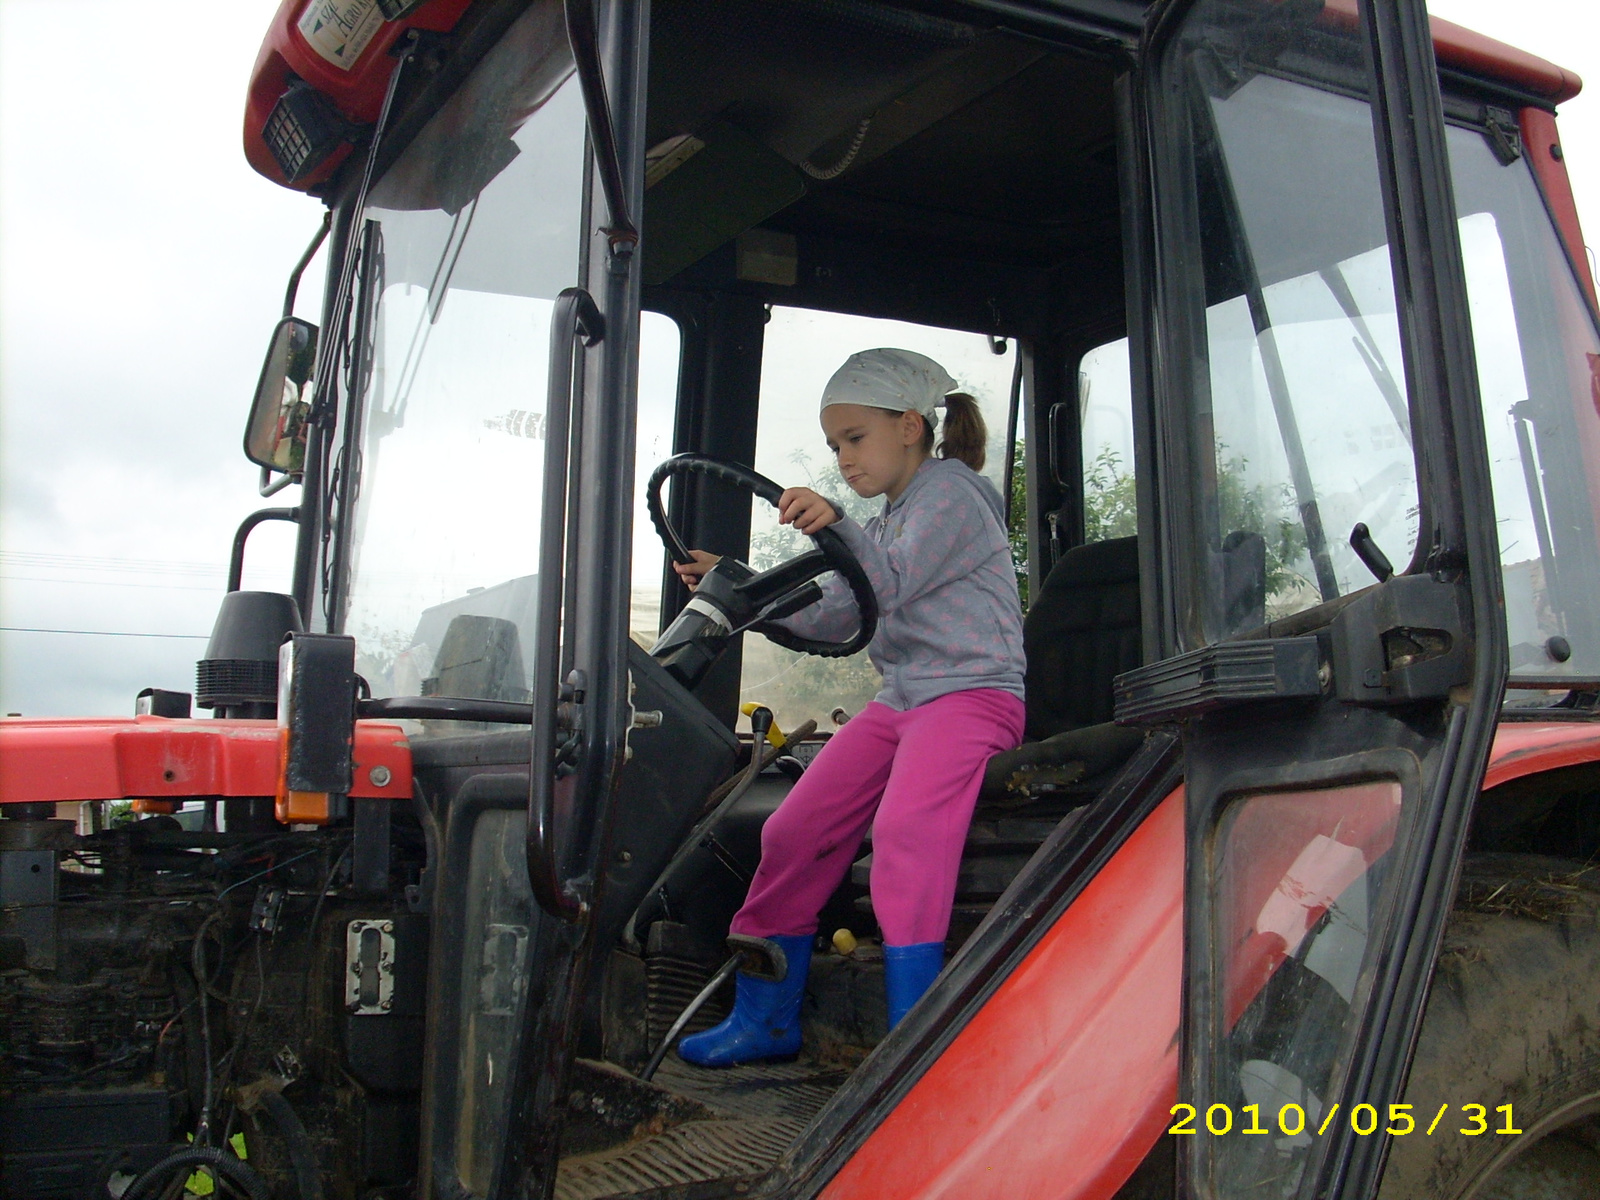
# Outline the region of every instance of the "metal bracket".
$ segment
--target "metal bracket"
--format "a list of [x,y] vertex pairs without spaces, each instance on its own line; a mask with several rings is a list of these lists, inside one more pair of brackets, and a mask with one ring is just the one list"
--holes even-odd
[[353,1015],[383,1015],[393,1008],[395,952],[394,926],[391,920],[356,919],[348,922],[345,1000],[346,1009]]
[[1514,114],[1508,109],[1486,105],[1483,111],[1484,134],[1501,166],[1508,166],[1521,158],[1523,151],[1519,125]]
[[629,719],[624,735],[624,761],[631,761],[633,754],[631,743],[631,735],[634,730],[661,727],[664,718],[661,710],[638,710],[634,704],[638,685],[629,669],[627,699]]
[[1426,575],[1396,576],[1370,590],[1338,613],[1330,627],[1335,692],[1341,700],[1361,704],[1385,706],[1443,697],[1471,677],[1457,586]]

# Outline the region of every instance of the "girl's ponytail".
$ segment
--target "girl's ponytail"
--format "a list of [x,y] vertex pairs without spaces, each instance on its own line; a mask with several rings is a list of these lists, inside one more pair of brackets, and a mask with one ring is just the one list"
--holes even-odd
[[987,428],[981,412],[975,399],[970,394],[955,392],[944,396],[945,413],[937,455],[940,459],[957,459],[975,471],[981,471],[986,458]]

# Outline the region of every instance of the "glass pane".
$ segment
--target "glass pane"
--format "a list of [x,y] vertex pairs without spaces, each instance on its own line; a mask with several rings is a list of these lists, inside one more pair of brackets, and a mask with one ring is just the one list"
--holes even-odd
[[[1205,1138],[1206,1182],[1218,1198],[1238,1196],[1295,1197],[1330,1099],[1341,1082],[1336,1073],[1366,1000],[1366,969],[1376,919],[1388,897],[1385,858],[1394,844],[1401,807],[1401,785],[1390,780],[1348,786],[1252,797],[1238,801],[1225,813],[1212,848],[1211,872],[1214,1021],[1214,1079],[1204,1104],[1227,1104],[1238,1123],[1230,1135]],[[1248,1137],[1240,1131],[1253,1125],[1267,1133]]]
[[503,1137],[510,1091],[508,1081],[520,1004],[529,979],[528,961],[536,915],[526,868],[526,813],[493,810],[482,813],[474,827],[468,876],[463,882],[463,894],[467,897],[460,967],[459,1050],[457,1071],[456,1162],[460,1182],[475,1196],[487,1195],[495,1152]]
[[542,4],[531,8],[374,188],[366,216],[378,238],[377,264],[365,290],[374,305],[370,369],[356,461],[337,464],[356,479],[347,609],[331,621],[358,639],[358,667],[376,696],[434,694],[525,700],[532,647],[549,323],[555,294],[578,281],[584,158],[584,110],[560,25],[560,5]]
[[1513,679],[1545,680],[1600,678],[1600,618],[1590,598],[1600,593],[1600,485],[1584,464],[1600,461],[1600,390],[1596,384],[1600,339],[1526,160],[1501,164],[1480,132],[1452,127],[1449,142],[1489,450],[1504,583]]
[[1134,467],[1131,384],[1128,340],[1124,338],[1093,349],[1080,360],[1078,383],[1084,496],[1085,542],[1091,542],[1136,535],[1137,513]]
[[[1232,636],[1375,582],[1348,544],[1352,528],[1361,521],[1399,569],[1411,560],[1417,537],[1419,503],[1411,447],[1396,312],[1369,106],[1326,87],[1362,85],[1359,46],[1310,18],[1301,6],[1210,0],[1197,6],[1185,37],[1193,198],[1205,272],[1204,339],[1209,368],[1195,383],[1194,467],[1200,486],[1193,521],[1211,560],[1200,574],[1200,621],[1206,641]],[[1317,84],[1282,77],[1289,67]]]
[[660,634],[660,606],[666,552],[644,506],[645,486],[653,469],[673,453],[682,335],[676,322],[659,312],[643,311],[641,317],[635,476],[630,636],[647,650]]
[[[826,381],[851,353],[877,347],[897,347],[925,354],[939,362],[978,403],[988,428],[989,442],[984,474],[1004,496],[1008,449],[1005,442],[1016,351],[1012,342],[997,356],[984,335],[886,320],[775,306],[765,331],[755,469],[783,486],[809,486],[838,503],[858,521],[879,513],[885,501],[861,499],[848,489],[836,468],[819,425],[819,403]],[[761,702],[773,709],[780,728],[787,729],[811,717],[824,729],[833,727],[828,716],[836,706],[855,714],[877,693],[881,682],[865,651],[846,659],[826,659],[785,650],[757,634],[744,637],[741,700]],[[810,548],[809,540],[777,524],[775,509],[756,501],[752,510],[750,564],[762,570]]]

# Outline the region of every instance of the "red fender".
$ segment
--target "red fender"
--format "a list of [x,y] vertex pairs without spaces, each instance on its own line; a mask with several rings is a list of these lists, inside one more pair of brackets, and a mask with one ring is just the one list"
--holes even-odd
[[[1179,788],[1150,815],[825,1188],[825,1200],[984,1200],[1109,1200],[1164,1133],[1178,1092],[1177,1038],[1182,980],[1184,843],[1183,791]],[[1505,723],[1498,732],[1484,785],[1600,759],[1600,723]]]
[[[0,804],[126,799],[179,800],[196,797],[271,797],[277,793],[280,762],[280,729],[273,720],[176,719],[144,716],[128,718],[0,719]],[[409,745],[402,727],[387,721],[358,720],[353,751],[356,770],[350,796],[408,800],[413,792]]]

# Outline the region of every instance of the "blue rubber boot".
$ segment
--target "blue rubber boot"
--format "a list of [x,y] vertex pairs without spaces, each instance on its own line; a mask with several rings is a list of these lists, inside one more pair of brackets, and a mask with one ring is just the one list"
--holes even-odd
[[736,1001],[732,1014],[718,1026],[680,1040],[678,1052],[687,1062],[706,1067],[723,1067],[763,1059],[796,1055],[801,1047],[800,1011],[809,970],[813,935],[793,935],[768,938],[782,949],[786,960],[786,975],[776,982],[739,972],[736,977]]
[[888,1028],[893,1029],[929,988],[943,967],[944,942],[929,942],[901,946],[883,945],[888,1009]]

